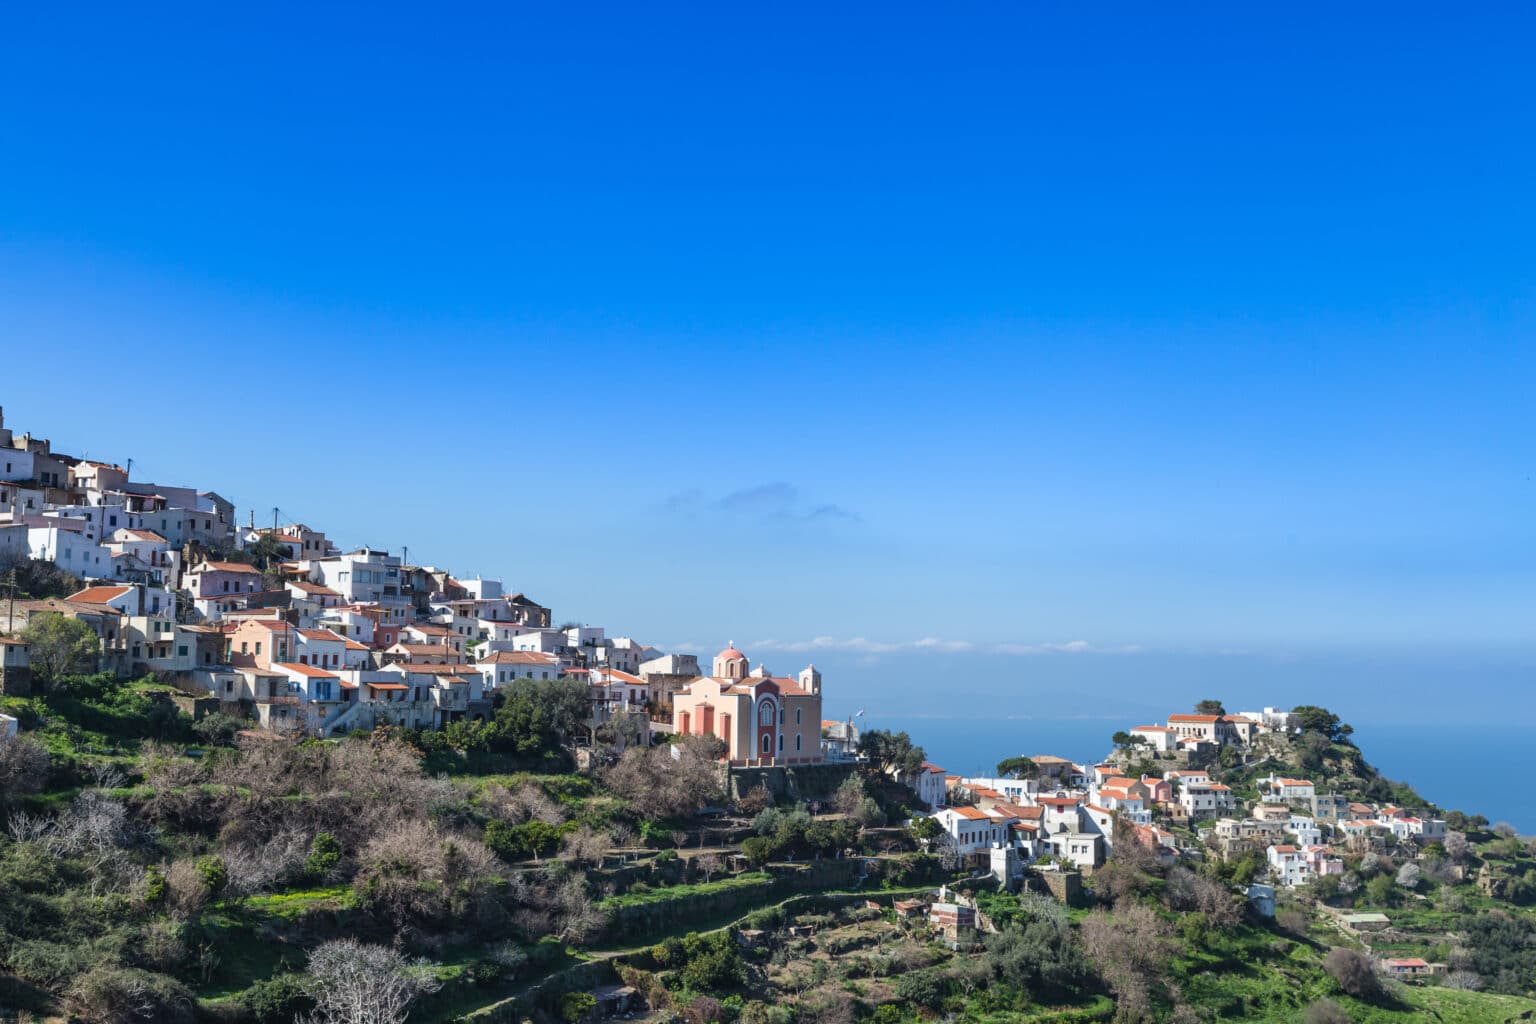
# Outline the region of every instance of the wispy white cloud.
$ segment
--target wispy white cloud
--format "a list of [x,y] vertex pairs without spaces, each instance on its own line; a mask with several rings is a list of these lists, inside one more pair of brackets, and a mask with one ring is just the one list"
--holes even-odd
[[785,482],[769,482],[714,496],[694,487],[672,494],[663,501],[661,506],[667,513],[696,515],[701,513],[766,522],[822,522],[840,520],[859,521],[857,513],[841,505],[808,499],[794,486]]

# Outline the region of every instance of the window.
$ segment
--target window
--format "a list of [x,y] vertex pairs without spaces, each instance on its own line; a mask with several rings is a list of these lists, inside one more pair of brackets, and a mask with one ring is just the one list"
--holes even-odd
[[802,739],[801,735],[797,734],[796,737],[795,748],[798,753],[802,748]]
[[802,722],[802,709],[797,707],[796,712],[796,725],[800,725]]
[[188,645],[178,645],[178,657],[186,657],[188,654]]
[[764,754],[771,753],[771,736],[764,734],[761,741],[762,751]]
[[261,655],[262,651],[262,643],[258,641],[255,644],[255,648],[254,652],[257,656]]
[[778,749],[781,753],[784,749],[784,737],[781,733],[778,739]]

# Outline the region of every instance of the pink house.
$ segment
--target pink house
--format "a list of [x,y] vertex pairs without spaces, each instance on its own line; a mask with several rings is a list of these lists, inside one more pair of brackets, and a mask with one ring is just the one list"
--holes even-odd
[[264,589],[262,574],[251,565],[229,562],[207,561],[185,572],[185,589],[189,590],[194,599],[206,598],[231,594],[251,593]]

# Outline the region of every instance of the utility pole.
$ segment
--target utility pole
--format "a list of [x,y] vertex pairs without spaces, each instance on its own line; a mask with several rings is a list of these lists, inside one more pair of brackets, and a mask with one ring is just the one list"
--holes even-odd
[[6,580],[9,590],[9,603],[6,628],[8,632],[14,632],[14,614],[15,592],[17,584],[17,577],[16,570],[13,566],[6,575]]

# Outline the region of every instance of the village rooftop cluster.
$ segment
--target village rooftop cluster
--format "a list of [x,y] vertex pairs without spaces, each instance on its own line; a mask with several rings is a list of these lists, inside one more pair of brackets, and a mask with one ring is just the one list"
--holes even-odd
[[[928,841],[971,867],[992,873],[1005,887],[1018,887],[1026,870],[1092,872],[1106,863],[1117,842],[1137,842],[1162,863],[1210,857],[1232,858],[1262,850],[1270,884],[1255,883],[1248,894],[1258,912],[1273,914],[1275,886],[1293,888],[1345,872],[1341,851],[1412,850],[1446,840],[1448,824],[1425,810],[1355,802],[1304,779],[1274,773],[1257,781],[1258,799],[1241,801],[1206,768],[1195,768],[1227,748],[1237,764],[1262,762],[1272,741],[1287,742],[1302,729],[1294,712],[1267,708],[1238,714],[1172,714],[1165,724],[1132,728],[1105,763],[1085,765],[1046,754],[1028,758],[1032,768],[1009,777],[972,778],[949,775],[932,762],[900,775],[929,809]],[[1123,769],[1148,757],[1169,766],[1161,775],[1126,776]]]

